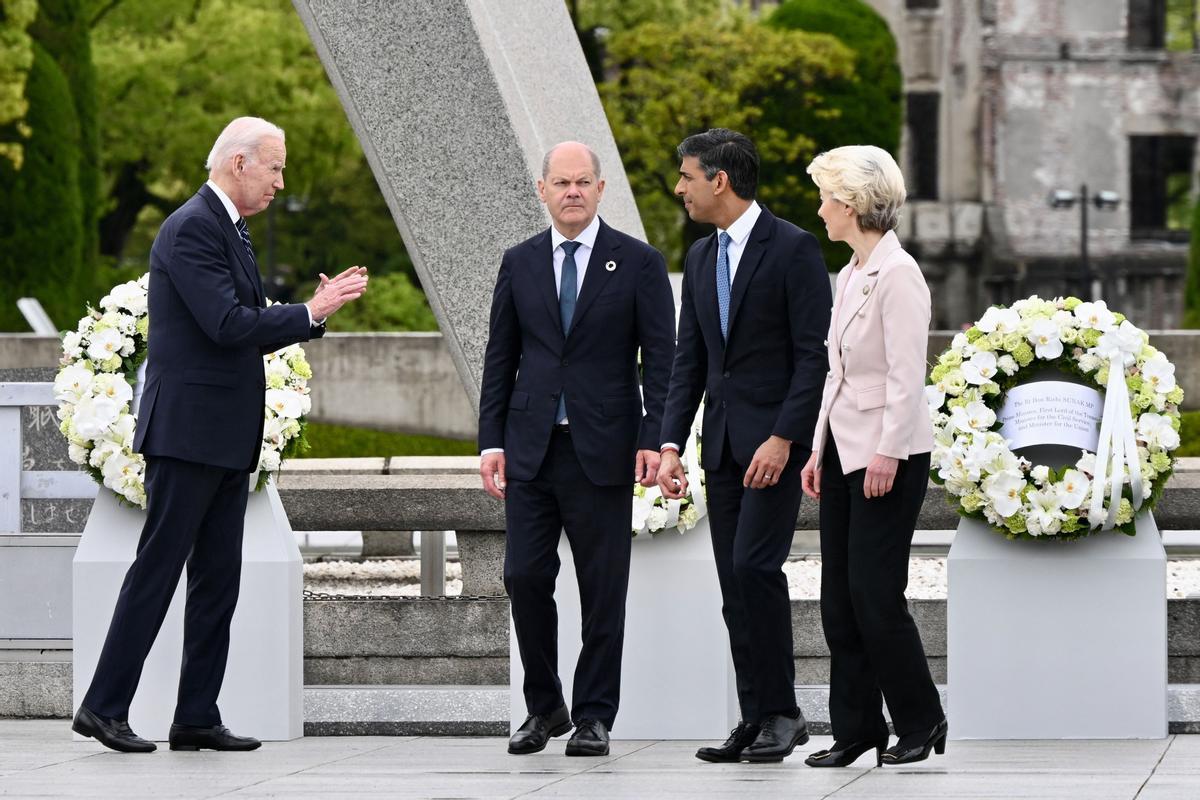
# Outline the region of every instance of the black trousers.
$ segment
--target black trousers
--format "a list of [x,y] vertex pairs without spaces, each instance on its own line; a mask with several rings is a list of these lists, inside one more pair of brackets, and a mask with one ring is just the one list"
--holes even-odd
[[714,555],[723,601],[722,612],[728,629],[742,719],[755,725],[769,714],[797,712],[791,610],[786,577],[782,569],[790,550],[801,499],[800,472],[808,454],[795,448],[776,485],[759,490],[742,487],[747,465],[738,463],[733,457],[727,442],[721,463],[716,470],[706,470],[708,510]]
[[574,675],[571,715],[576,722],[584,718],[598,720],[612,730],[619,705],[621,664],[632,533],[632,482],[615,486],[592,485],[582,470],[569,434],[555,432],[539,473],[530,481],[509,480],[506,491],[506,555],[503,578],[510,601],[518,646],[524,670],[524,693],[529,714],[547,714],[565,704],[557,664],[558,615],[554,597],[555,583],[560,567],[557,549],[564,528],[571,547],[579,586],[582,617],[582,647]]
[[840,741],[859,741],[884,737],[888,731],[881,704],[886,700],[897,736],[934,727],[944,715],[919,634],[905,601],[911,540],[927,487],[930,453],[915,454],[900,462],[892,490],[881,497],[866,499],[863,492],[865,468],[844,474],[831,436],[824,453],[821,478],[820,535],[822,562],[821,608],[824,633],[831,653],[830,716],[833,735]]
[[163,457],[146,457],[147,516],[134,561],[126,574],[94,676],[82,705],[99,715],[126,721],[145,660],[157,636],[186,562],[188,573],[184,629],[184,646],[175,723],[207,727],[221,723],[217,702],[223,680],[229,645],[229,630],[239,593],[244,518],[247,499],[248,473]]

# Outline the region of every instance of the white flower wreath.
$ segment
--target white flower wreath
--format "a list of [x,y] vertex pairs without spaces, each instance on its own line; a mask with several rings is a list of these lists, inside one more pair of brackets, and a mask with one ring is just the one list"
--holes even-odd
[[693,427],[681,456],[690,489],[681,500],[673,500],[664,498],[658,486],[644,487],[639,484],[634,485],[632,532],[635,537],[643,533],[654,534],[673,526],[681,535],[696,526],[707,513],[704,473],[699,464],[701,422],[704,410],[701,402]]
[[[930,478],[944,487],[960,515],[985,520],[1009,538],[1080,539],[1102,529],[1116,528],[1133,536],[1135,511],[1152,509],[1175,465],[1172,453],[1180,444],[1182,388],[1175,383],[1175,366],[1150,344],[1148,335],[1100,301],[1085,302],[1073,297],[1044,300],[1034,296],[1007,307],[991,307],[972,328],[955,336],[932,370],[925,390],[935,432]],[[1030,365],[1053,367],[1106,389],[1105,422],[1101,427],[1099,454],[1084,450],[1075,464],[1055,469],[1016,456],[1001,433],[997,415],[1007,391],[1018,383],[1019,372]]]
[[[100,302],[100,311],[90,307],[76,328],[63,336],[63,354],[54,386],[61,431],[69,442],[69,457],[102,484],[130,504],[145,508],[144,458],[132,450],[136,421],[134,389],[147,354],[148,313],[148,275],[115,287]],[[285,459],[309,448],[304,437],[305,416],[311,408],[307,380],[313,375],[300,345],[292,345],[263,357],[266,382],[264,427],[256,487],[260,490]]]

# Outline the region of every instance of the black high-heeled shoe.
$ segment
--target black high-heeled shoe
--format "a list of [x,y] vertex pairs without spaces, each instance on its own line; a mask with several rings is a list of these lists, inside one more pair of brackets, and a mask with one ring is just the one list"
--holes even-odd
[[884,752],[889,738],[885,735],[882,739],[846,743],[836,742],[830,749],[817,751],[807,757],[804,763],[811,767],[843,767],[850,766],[862,755],[871,749],[875,749],[877,766],[881,765]]
[[931,750],[939,755],[944,754],[948,729],[948,722],[944,718],[933,729],[927,732],[919,732],[903,736],[896,745],[886,751],[882,756],[881,765],[898,765],[912,763],[927,759],[930,754]]

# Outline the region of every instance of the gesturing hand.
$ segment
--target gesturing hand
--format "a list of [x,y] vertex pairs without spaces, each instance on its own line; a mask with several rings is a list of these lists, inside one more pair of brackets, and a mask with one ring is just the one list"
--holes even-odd
[[481,456],[480,471],[483,482],[483,487],[488,494],[501,500],[505,499],[506,484],[505,473],[505,457],[503,452],[494,452]]
[[743,487],[761,489],[778,484],[780,476],[790,457],[791,442],[778,436],[772,435],[757,449],[751,463],[744,476]]
[[361,297],[366,290],[368,278],[366,267],[352,267],[332,279],[322,274],[320,283],[312,298],[307,302],[314,321],[321,321],[339,309],[346,303]]
[[672,449],[666,449],[661,452],[661,458],[657,474],[657,482],[663,496],[668,499],[682,499],[687,495],[688,483],[685,471],[678,453]]
[[892,457],[876,454],[867,466],[864,481],[864,495],[867,499],[881,497],[892,489],[895,476],[897,472],[899,460]]

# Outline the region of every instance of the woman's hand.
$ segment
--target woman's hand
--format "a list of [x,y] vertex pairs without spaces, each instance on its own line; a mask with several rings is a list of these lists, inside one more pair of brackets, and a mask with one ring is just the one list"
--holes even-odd
[[821,469],[816,465],[817,459],[817,453],[813,452],[803,468],[801,473],[802,483],[802,490],[808,496],[816,500],[820,500],[820,489]]
[[898,467],[899,459],[882,455],[877,453],[867,467],[864,482],[864,494],[867,499],[881,497],[892,489]]

